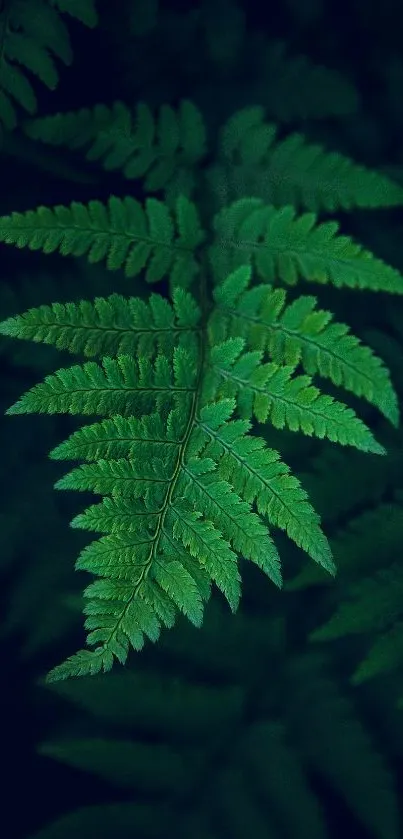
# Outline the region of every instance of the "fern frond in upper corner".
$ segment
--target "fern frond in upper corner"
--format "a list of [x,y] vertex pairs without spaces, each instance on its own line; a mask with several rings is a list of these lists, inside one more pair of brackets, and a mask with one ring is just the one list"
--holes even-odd
[[25,71],[36,77],[51,90],[55,89],[60,79],[54,57],[69,65],[72,60],[72,51],[68,30],[59,12],[66,12],[76,17],[88,26],[96,26],[97,18],[94,0],[28,0],[5,0],[0,13],[0,120],[9,129],[15,128],[17,118],[14,102],[30,114],[35,114],[37,106],[35,91]]

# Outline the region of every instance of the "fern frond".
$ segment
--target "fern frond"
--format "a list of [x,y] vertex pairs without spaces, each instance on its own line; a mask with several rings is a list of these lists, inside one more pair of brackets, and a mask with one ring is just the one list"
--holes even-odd
[[91,201],[87,206],[73,201],[70,207],[58,206],[52,208],[42,207],[22,213],[15,212],[0,219],[0,241],[33,250],[41,250],[47,254],[58,251],[63,255],[81,256],[86,255],[90,263],[97,263],[105,260],[109,270],[123,269],[127,277],[134,277],[143,271],[147,282],[154,283],[169,275],[172,287],[179,285],[183,288],[190,285],[199,269],[194,254],[204,238],[195,206],[183,196],[177,199],[174,213],[170,212],[164,203],[152,198],[146,200],[144,210],[140,203],[131,197],[119,198],[111,196],[106,206],[99,201]]
[[167,105],[161,106],[156,117],[146,104],[138,103],[133,113],[123,102],[117,101],[109,108],[103,105],[26,121],[24,131],[31,138],[53,146],[64,147],[74,150],[84,149],[87,161],[100,163],[106,171],[120,171],[129,180],[142,178],[146,192],[154,192],[171,187],[180,182],[182,193],[190,194],[193,185],[192,170],[206,155],[206,131],[201,113],[192,102],[183,99],[177,110]]
[[[102,563],[99,556],[112,555],[115,547],[131,546],[132,542],[123,542],[126,535],[132,540],[141,527],[150,530],[155,529],[157,513],[145,513],[142,503],[133,498],[127,499],[121,494],[115,492],[114,497],[104,497],[101,503],[93,505],[74,518],[71,523],[72,528],[78,528],[93,532],[108,534],[118,537],[116,541],[112,538],[101,545],[96,545],[96,553],[98,561]],[[165,547],[166,557],[170,557],[170,573],[176,569],[180,565],[195,584],[202,600],[208,601],[211,594],[211,580],[205,569],[200,565],[196,564],[183,547],[171,539],[167,539]],[[170,600],[181,610],[180,600],[173,587],[169,600],[161,601],[161,591],[159,599],[154,589],[154,607],[167,626],[172,627],[175,621],[175,610]],[[87,563],[92,553],[89,548],[87,552],[80,560],[82,570],[88,570]],[[158,570],[158,582],[162,577],[162,565]],[[124,575],[124,564],[118,576]],[[164,585],[160,586],[166,591]],[[169,573],[166,579],[170,579]]]
[[8,409],[8,414],[43,413],[55,414],[62,413],[88,415],[107,415],[120,414],[126,416],[149,410],[163,410],[175,396],[182,398],[182,403],[186,402],[187,394],[192,394],[195,386],[195,360],[191,354],[180,348],[175,348],[172,368],[165,356],[159,355],[153,364],[144,357],[137,362],[130,355],[120,356],[115,359],[104,357],[101,364],[92,362],[61,369],[50,375],[23,395],[17,403]]
[[403,203],[403,188],[384,175],[357,164],[341,153],[325,151],[319,144],[310,144],[300,133],[294,133],[282,140],[277,140],[277,129],[274,124],[266,122],[264,108],[257,106],[237,111],[222,128],[219,147],[222,162],[228,170],[228,176],[231,181],[233,167],[235,177],[238,175],[248,181],[248,172],[255,170],[258,175],[256,182],[257,192],[250,188],[243,189],[244,194],[255,195],[277,206],[290,204],[316,212],[323,211],[332,212],[351,209],[355,207],[372,208],[399,206]]
[[193,451],[214,459],[218,466],[219,475],[232,484],[236,492],[249,503],[255,502],[259,513],[267,516],[273,525],[280,528],[317,562],[333,575],[335,569],[328,543],[321,530],[319,520],[298,480],[281,460],[278,452],[267,447],[263,439],[247,433],[252,427],[248,420],[229,420],[235,406],[234,399],[222,399],[201,409],[198,429],[193,436]]
[[[87,642],[95,650],[80,652],[50,674],[50,680],[110,670],[114,659],[124,664],[131,648],[141,650],[146,639],[156,642],[163,627],[173,627],[179,612],[199,627],[214,583],[235,612],[241,596],[240,558],[256,564],[278,588],[282,581],[280,559],[270,530],[279,528],[331,575],[336,571],[331,550],[307,494],[276,451],[252,433],[252,419],[376,454],[386,452],[351,408],[318,390],[310,377],[319,374],[374,403],[396,426],[398,419],[397,398],[383,364],[325,310],[316,309],[316,298],[302,295],[288,306],[284,289],[272,287],[279,280],[293,286],[300,278],[340,286],[403,293],[403,276],[339,233],[337,223],[318,224],[314,213],[298,216],[292,206],[278,208],[247,197],[225,208],[213,218],[208,243],[195,205],[181,194],[171,210],[167,203],[148,197],[144,205],[130,197],[42,208],[0,218],[0,242],[49,253],[86,257],[91,264],[105,261],[109,270],[123,270],[127,278],[142,275],[150,283],[169,278],[171,301],[152,293],[147,301],[117,295],[39,307],[0,323],[0,334],[48,344],[93,359],[55,372],[21,396],[8,414],[57,413],[105,418],[77,430],[51,452],[52,459],[84,461],[58,480],[55,488],[91,492],[103,497],[74,518],[71,527],[100,535],[80,553],[75,567],[99,578],[84,590]],[[142,174],[167,176],[166,162],[156,161],[162,148],[174,156],[200,149],[200,132],[190,130],[185,145],[174,111],[162,108],[157,126],[147,109],[137,110],[139,134],[133,166],[142,159]],[[112,115],[95,109],[96,136],[91,114],[81,112],[83,127],[75,145],[94,141],[90,152],[114,165],[127,163],[124,145],[110,146],[107,127],[99,133],[99,123]],[[241,151],[257,157],[267,147],[268,127],[261,123],[259,110],[246,115],[255,131],[241,140]],[[223,134],[227,157],[240,153],[235,127],[242,128],[244,116],[237,114]],[[129,113],[122,105],[112,131],[127,123]],[[196,276],[201,281],[197,301],[187,290]],[[375,174],[370,182],[376,189],[380,182]],[[262,282],[252,285],[252,273]]]
[[134,458],[142,453],[147,461],[151,450],[149,447],[159,444],[166,449],[170,446],[176,447],[185,429],[180,411],[170,411],[166,430],[160,414],[145,415],[138,419],[132,416],[126,417],[117,415],[109,419],[82,427],[76,431],[65,441],[52,450],[49,456],[53,459],[79,459],[84,461],[93,462],[100,459],[121,458]]
[[213,222],[216,239],[210,249],[210,260],[213,272],[218,281],[225,279],[228,274],[241,265],[250,264],[260,278],[273,284],[279,279],[288,285],[294,286],[300,278],[322,284],[330,283],[337,288],[345,287],[399,294],[403,294],[403,277],[397,270],[388,265],[348,237],[338,234],[339,225],[336,221],[317,223],[317,216],[312,213],[298,215],[293,207],[287,206],[278,209],[266,204],[259,198],[245,198],[235,202],[218,213]]
[[389,372],[371,350],[350,333],[347,325],[340,323],[331,323],[333,315],[330,311],[316,309],[317,298],[310,296],[301,296],[286,306],[286,293],[284,289],[261,284],[249,288],[252,277],[251,266],[242,266],[213,289],[213,296],[216,303],[213,316],[214,334],[220,338],[243,337],[252,350],[262,351],[267,350],[274,363],[296,366],[301,363],[306,373],[329,378],[336,386],[342,386],[359,397],[364,397],[371,402],[397,427],[399,419],[399,413],[397,396],[391,383]]
[[65,662],[53,668],[47,675],[47,680],[49,683],[74,677],[95,675],[101,672],[106,672],[110,671],[113,665],[114,659],[112,652],[105,647],[98,647],[96,651],[82,650],[67,658]]
[[[321,531],[319,518],[310,504],[306,493],[275,450],[269,449],[261,438],[248,435],[251,425],[248,421],[236,420],[227,421],[236,406],[234,400],[224,399],[201,409],[189,446],[193,456],[202,454],[216,462],[220,478],[230,482],[237,494],[251,504],[255,501],[259,513],[266,516],[274,526],[284,529],[289,537],[327,570],[334,574],[335,569],[327,541]],[[79,459],[98,463],[96,470],[74,470],[75,484],[68,488],[94,489],[96,480],[96,491],[112,492],[124,482],[124,475],[134,478],[124,458],[149,460],[158,447],[167,460],[176,457],[178,443],[173,439],[172,424],[168,440],[159,415],[155,414],[140,419],[116,417],[81,428],[49,453],[52,459]],[[73,525],[103,532],[128,532],[135,527],[133,506],[105,498],[101,504],[91,508],[75,519]],[[269,558],[274,552],[260,532],[260,541],[255,543],[254,550]],[[109,472],[99,474],[99,462],[114,459],[113,475]],[[178,414],[175,424],[179,437],[184,429]],[[251,547],[245,543],[240,553],[249,558]],[[67,487],[66,477],[57,485]],[[227,484],[220,484],[220,490],[228,490]],[[176,412],[172,411],[169,420],[173,419]]]
[[244,342],[243,338],[231,338],[214,347],[211,351],[205,383],[206,392],[220,398],[236,396],[240,413],[245,419],[253,415],[258,422],[265,423],[269,418],[274,427],[281,429],[287,427],[291,430],[328,439],[343,445],[352,445],[361,450],[385,455],[385,450],[373,437],[370,431],[351,409],[327,395],[321,394],[307,375],[293,376],[295,368],[290,366],[280,366],[273,363],[262,363],[263,353],[256,351],[243,354]]
[[[162,625],[170,628],[181,610],[197,627],[201,623],[204,603],[209,599],[211,582],[219,588],[234,611],[242,591],[237,559],[241,556],[257,565],[277,586],[281,585],[280,560],[267,525],[280,528],[330,574],[335,571],[330,549],[308,497],[275,450],[268,449],[262,439],[249,435],[252,415],[260,422],[270,420],[276,428],[288,427],[375,453],[385,452],[350,408],[319,392],[307,375],[295,376],[295,365],[265,364],[263,351],[247,350],[248,336],[222,339],[220,319],[205,311],[203,329],[199,329],[200,309],[189,293],[175,286],[172,304],[153,294],[148,305],[116,296],[90,304],[42,307],[6,321],[0,331],[23,339],[37,334],[39,340],[100,356],[100,362],[90,361],[59,370],[24,394],[8,413],[47,412],[103,416],[107,419],[77,430],[50,454],[52,458],[86,460],[57,481],[56,488],[93,492],[105,497],[73,520],[73,527],[105,534],[82,550],[75,566],[101,578],[85,590],[87,642],[97,648],[91,656],[78,654],[51,675],[51,679],[85,672],[89,674],[110,668],[113,657],[125,663],[130,648],[142,649],[145,636],[156,642]],[[103,332],[113,332],[114,350],[119,348],[116,327],[127,329],[131,317],[135,343],[137,326],[149,328],[144,355],[120,354],[115,358],[104,356]],[[232,296],[251,279],[248,265],[215,290],[217,302]],[[174,332],[178,345],[164,344],[159,328]],[[231,419],[236,408],[241,419]]]
[[[126,659],[129,645],[141,649],[144,634],[156,641],[161,620],[167,627],[175,619],[172,606],[183,611],[197,626],[201,619],[200,609],[210,593],[209,580],[213,580],[225,595],[232,609],[236,609],[240,594],[240,580],[237,564],[238,552],[257,564],[279,585],[281,581],[278,556],[265,525],[251,509],[249,499],[243,499],[224,479],[214,480],[217,462],[211,458],[193,454],[200,446],[197,425],[188,437],[181,437],[161,452],[161,440],[148,442],[149,449],[147,461],[139,448],[133,459],[99,460],[77,468],[56,483],[58,488],[92,490],[107,496],[101,504],[94,506],[73,521],[73,526],[109,533],[84,549],[75,566],[104,578],[104,582],[89,586],[85,593],[88,599],[86,627],[89,631],[88,644],[101,644],[122,662]],[[95,655],[73,658],[51,674],[51,678],[63,678],[73,674],[99,672],[108,668],[110,659]],[[136,430],[149,435],[159,422],[156,417],[140,420]],[[183,435],[177,411],[168,417],[167,436],[171,438],[174,427]],[[212,406],[201,417],[204,427],[214,426]],[[274,520],[280,522],[280,515],[273,515]],[[156,432],[162,434],[161,422]],[[61,456],[71,456],[67,450]],[[186,442],[190,448],[186,456]]]
[[[77,561],[77,567],[104,578],[88,587],[85,593],[88,603],[85,610],[89,644],[100,645],[120,661],[125,661],[130,646],[140,650],[146,636],[155,641],[158,636],[161,622],[172,626],[172,604],[199,626],[203,599],[209,596],[208,580],[215,582],[235,611],[240,597],[240,579],[237,562],[239,552],[258,564],[279,585],[281,581],[277,552],[262,521],[225,481],[214,482],[209,474],[217,468],[213,459],[186,456],[186,445],[191,442],[192,401],[186,406],[183,397],[192,386],[191,359],[176,348],[170,372],[165,358],[156,359],[154,370],[143,358],[139,363],[138,390],[155,388],[160,400],[163,391],[163,410],[167,409],[167,392],[177,385],[182,391],[181,410],[187,417],[185,437],[178,410],[167,419],[166,434],[169,440],[175,430],[181,434],[174,446],[161,447],[160,441],[149,441],[149,461],[144,461],[145,450],[135,459],[99,460],[78,467],[57,482],[57,488],[89,490],[124,501],[118,508],[123,512],[129,501],[135,501],[130,515],[137,527],[122,532],[118,522],[111,521],[111,533],[86,547]],[[38,401],[50,411],[65,410],[94,413],[106,410],[107,401],[102,394],[105,382],[113,389],[112,412],[122,411],[122,404],[116,405],[114,400],[120,389],[137,389],[132,374],[134,359],[120,357],[114,362],[103,358],[103,370],[92,362],[54,376],[43,383],[46,392],[28,393],[26,402],[15,407],[16,411],[37,409]],[[109,667],[110,655],[78,658],[68,664],[69,672],[98,672]],[[96,399],[104,399],[102,406],[94,403],[92,390],[86,394],[87,385],[95,386]],[[146,434],[152,427],[143,420],[137,426]],[[78,383],[77,398],[71,396],[72,381]],[[96,508],[90,526],[98,529]],[[74,525],[88,527],[88,520],[80,519]],[[70,390],[69,405],[63,396]],[[101,517],[101,529],[105,529],[105,520]],[[101,398],[96,392],[101,384]],[[187,551],[186,564],[181,560]]]
[[[91,491],[106,497],[74,520],[72,526],[107,534],[85,548],[75,566],[101,578],[85,590],[88,643],[108,652],[74,658],[50,677],[109,669],[111,656],[124,663],[130,648],[142,649],[145,636],[156,641],[162,624],[171,627],[178,609],[197,625],[201,624],[203,603],[210,597],[210,580],[222,591],[234,611],[240,598],[239,555],[257,564],[277,585],[281,584],[280,560],[264,520],[283,529],[322,566],[334,574],[334,566],[328,544],[320,529],[319,521],[299,483],[279,459],[278,453],[267,448],[261,439],[248,436],[251,415],[264,422],[269,418],[276,427],[287,426],[378,453],[383,451],[363,424],[349,408],[319,393],[307,376],[292,377],[295,367],[262,362],[262,351],[243,352],[246,339],[236,338],[216,342],[213,314],[206,327],[210,347],[204,350],[204,365],[200,370],[193,332],[187,335],[188,345],[174,347],[172,357],[160,353],[154,359],[121,355],[60,370],[24,394],[8,413],[59,412],[107,416],[107,420],[79,430],[51,454],[55,459],[78,458],[88,460],[65,475],[55,484],[58,489]],[[170,321],[174,312],[183,327],[194,326],[200,317],[196,304],[189,306],[189,320],[183,304],[191,296],[177,288],[172,309],[154,299],[154,308]],[[24,317],[5,322],[5,332],[26,336],[27,323]],[[39,317],[55,316],[53,308],[46,308]],[[58,334],[45,331],[41,337],[59,339]],[[236,406],[243,419],[230,420]],[[256,502],[258,515],[251,508]]]
[[96,298],[92,301],[82,300],[76,303],[55,303],[30,309],[22,315],[10,318],[1,324],[0,334],[54,346],[59,349],[90,357],[125,355],[148,357],[157,354],[168,355],[192,334],[196,334],[201,315],[200,308],[190,294],[179,287],[174,289],[172,304],[158,294],[151,294],[147,302],[139,298],[126,298],[115,293],[106,298]]
[[40,0],[29,2],[25,0],[6,0],[0,20],[1,38],[0,67],[0,119],[8,129],[14,128],[17,121],[13,100],[30,114],[36,113],[37,103],[34,89],[24,70],[39,78],[42,83],[52,90],[57,87],[59,76],[53,55],[68,66],[72,60],[72,51],[68,30],[59,12],[69,12],[88,26],[96,26],[97,16],[94,0],[55,0],[51,3]]
[[278,553],[265,527],[256,514],[249,512],[250,500],[242,501],[228,481],[217,479],[215,461],[207,457],[190,458],[183,472],[179,487],[186,499],[191,494],[196,501],[197,509],[201,511],[205,517],[215,522],[225,537],[233,546],[237,553],[254,562],[279,586],[281,586],[281,575]]

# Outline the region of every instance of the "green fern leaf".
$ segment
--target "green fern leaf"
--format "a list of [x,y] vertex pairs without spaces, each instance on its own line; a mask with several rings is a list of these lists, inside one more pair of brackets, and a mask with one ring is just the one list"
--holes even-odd
[[179,499],[171,509],[172,531],[174,538],[183,543],[192,557],[198,558],[202,566],[225,596],[232,610],[236,611],[239,604],[241,589],[240,584],[241,580],[237,563],[237,557],[214,524],[208,520],[200,521],[202,515],[199,511],[193,510],[188,511],[186,502]]
[[258,565],[277,585],[281,587],[281,575],[278,553],[266,529],[257,516],[249,511],[249,502],[243,502],[227,481],[217,479],[215,475],[216,464],[211,458],[190,458],[178,483],[178,492],[182,492],[186,499],[191,492],[196,500],[198,509],[209,519],[215,522],[225,537],[233,546],[237,552]]
[[280,459],[278,452],[267,447],[263,439],[247,433],[251,428],[251,422],[243,420],[225,421],[230,417],[235,405],[235,400],[224,399],[206,406],[200,411],[199,430],[193,437],[193,451],[203,452],[217,462],[220,476],[230,481],[237,493],[249,503],[255,502],[259,513],[267,516],[272,524],[280,528],[317,562],[334,575],[335,569],[328,543],[321,530],[319,520],[297,478],[290,474],[290,470]]
[[155,581],[160,587],[174,603],[188,618],[196,627],[201,627],[203,620],[203,601],[198,587],[193,577],[179,561],[174,560],[164,565],[161,563],[156,563],[154,574]]
[[170,398],[183,393],[185,386],[191,392],[194,385],[195,373],[194,358],[180,347],[174,350],[174,363],[171,369],[165,356],[158,355],[153,366],[147,359],[141,359],[137,362],[130,356],[120,356],[116,359],[106,357],[102,358],[102,365],[92,362],[61,369],[54,374],[47,376],[42,383],[36,385],[30,390],[13,406],[8,409],[8,414],[39,413],[62,413],[90,415],[132,414],[139,410],[167,407]]
[[170,354],[176,345],[181,346],[183,335],[187,341],[190,335],[197,330],[201,315],[200,309],[193,297],[181,288],[175,288],[172,305],[160,295],[151,294],[147,303],[139,298],[125,298],[114,293],[107,298],[97,298],[93,301],[82,301],[75,303],[45,305],[31,309],[23,315],[8,319],[1,324],[1,334],[26,340],[52,345],[60,349],[90,357],[113,356],[117,355],[150,356],[157,354]]
[[274,427],[281,429],[287,427],[293,431],[301,431],[310,436],[314,434],[320,438],[326,438],[344,445],[352,445],[362,450],[385,455],[385,450],[373,437],[370,431],[351,409],[327,395],[322,394],[312,385],[310,377],[304,375],[292,377],[295,367],[277,365],[273,363],[262,364],[263,352],[242,353],[245,341],[241,338],[231,338],[214,347],[211,351],[205,384],[206,392],[214,394],[214,398],[237,397],[239,413],[245,418],[252,416],[264,424],[269,418]]
[[157,414],[145,415],[138,419],[132,416],[125,417],[117,415],[107,420],[82,427],[75,432],[65,441],[52,450],[49,456],[54,459],[78,459],[86,461],[96,461],[100,459],[121,458],[133,459],[143,453],[144,458],[148,459],[152,451],[160,449],[167,451],[169,446],[176,448],[185,429],[180,413],[176,412],[176,423],[173,422],[175,413],[173,410],[169,416],[167,429],[165,429],[161,416]]
[[87,256],[90,263],[97,263],[106,260],[108,270],[123,268],[127,277],[134,277],[145,269],[146,281],[152,283],[159,281],[168,274],[173,288],[179,285],[183,288],[189,286],[199,269],[193,253],[204,239],[195,206],[184,197],[178,198],[174,216],[163,203],[151,198],[146,200],[144,210],[139,202],[130,197],[121,199],[111,196],[106,206],[98,201],[91,201],[87,206],[73,201],[70,207],[58,206],[51,208],[43,207],[23,213],[16,213],[0,218],[0,241],[48,253],[59,251],[62,255]]
[[357,338],[349,333],[349,328],[343,323],[331,323],[333,313],[316,309],[316,297],[301,296],[286,307],[286,291],[280,288],[274,289],[266,284],[249,287],[252,277],[251,267],[241,266],[214,289],[213,296],[216,303],[213,322],[214,334],[222,339],[239,336],[245,338],[252,350],[263,351],[267,349],[274,363],[295,366],[301,363],[306,373],[329,378],[335,385],[342,386],[359,397],[364,397],[375,405],[397,427],[399,420],[399,413],[397,396],[391,384],[389,372],[367,346],[363,346]]
[[389,266],[346,236],[338,235],[338,223],[333,221],[317,224],[317,218],[312,212],[297,216],[295,208],[288,206],[276,209],[257,198],[245,198],[235,202],[218,213],[214,220],[216,240],[210,249],[210,260],[214,274],[218,281],[225,279],[232,270],[244,264],[251,264],[259,277],[270,283],[274,283],[279,279],[286,284],[294,286],[300,278],[322,284],[329,283],[338,288],[346,287],[399,294],[403,294],[403,277],[398,271]]
[[104,646],[98,647],[96,651],[82,650],[66,659],[66,661],[52,669],[47,676],[47,680],[49,683],[74,677],[90,675],[95,675],[101,672],[106,672],[110,671],[113,665],[114,658],[112,652]]

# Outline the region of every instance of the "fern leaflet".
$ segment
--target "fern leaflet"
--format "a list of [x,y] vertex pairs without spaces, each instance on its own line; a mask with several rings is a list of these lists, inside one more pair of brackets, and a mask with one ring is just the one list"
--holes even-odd
[[329,283],[338,288],[346,287],[399,294],[403,294],[403,278],[399,272],[379,259],[346,236],[338,235],[338,223],[334,221],[319,223],[313,213],[298,215],[293,207],[286,206],[279,209],[266,205],[260,198],[244,198],[226,207],[215,216],[214,223],[215,239],[210,249],[210,261],[215,275],[222,280],[235,268],[247,263],[251,264],[260,278],[271,283],[279,280],[293,287],[301,279],[324,284]]
[[206,153],[206,131],[201,114],[191,101],[183,100],[176,111],[166,104],[161,107],[156,117],[145,103],[138,103],[133,113],[124,103],[117,101],[109,109],[103,105],[95,105],[92,109],[84,108],[76,112],[60,113],[46,117],[40,117],[26,121],[24,131],[31,138],[55,146],[62,146],[74,150],[85,149],[85,156],[88,161],[100,163],[106,171],[120,171],[129,180],[143,178],[144,189],[148,192],[153,192],[180,184],[182,192],[191,193],[193,182],[192,168],[200,164]]
[[127,277],[137,276],[145,269],[146,281],[152,283],[159,281],[168,274],[172,285],[186,286],[191,283],[198,270],[193,253],[204,239],[195,206],[184,197],[178,198],[174,214],[163,203],[154,198],[146,199],[145,210],[139,202],[129,196],[122,199],[111,196],[106,207],[99,201],[91,201],[87,206],[74,201],[70,207],[58,206],[53,208],[41,207],[23,214],[14,212],[8,217],[0,218],[0,239],[5,242],[49,253],[59,250],[62,255],[87,256],[91,264],[106,260],[108,270],[123,268]]

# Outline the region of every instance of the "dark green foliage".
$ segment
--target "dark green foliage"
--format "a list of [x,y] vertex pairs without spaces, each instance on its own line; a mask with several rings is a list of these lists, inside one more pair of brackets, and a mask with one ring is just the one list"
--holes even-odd
[[[330,672],[321,659],[311,655],[285,655],[281,626],[256,609],[230,617],[213,602],[207,608],[204,643],[195,644],[197,630],[185,625],[176,627],[158,646],[152,668],[139,662],[134,671],[127,669],[84,679],[53,683],[49,689],[63,700],[64,719],[38,748],[41,755],[107,782],[108,799],[95,806],[82,807],[63,816],[37,834],[38,839],[66,836],[72,828],[81,836],[90,831],[119,839],[137,830],[143,836],[166,836],[166,824],[175,836],[242,837],[251,826],[257,839],[328,839],[332,834],[326,804],[316,783],[318,777],[329,786],[338,803],[347,802],[356,820],[376,839],[398,839],[397,796],[387,759],[380,752],[346,686]],[[261,672],[263,659],[274,678]],[[127,794],[119,809],[117,795]]]
[[67,26],[59,13],[65,13],[79,20],[87,26],[94,27],[98,21],[94,0],[3,0],[0,11],[0,120],[7,129],[15,128],[17,121],[14,102],[30,114],[34,114],[37,109],[37,101],[35,92],[27,73],[35,76],[51,90],[55,89],[59,81],[59,74],[55,61],[55,57],[68,66],[72,61],[73,55]]
[[203,119],[198,109],[189,101],[184,100],[176,111],[168,105],[162,106],[155,117],[146,103],[137,104],[134,113],[122,102],[116,102],[109,108],[103,105],[66,114],[60,113],[49,117],[30,120],[24,126],[25,133],[31,138],[50,145],[74,150],[85,149],[87,161],[100,163],[106,171],[121,171],[127,180],[144,179],[144,188],[148,193],[175,187],[183,192],[191,191],[194,181],[192,169],[206,156],[206,132]]

